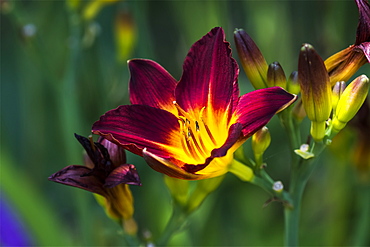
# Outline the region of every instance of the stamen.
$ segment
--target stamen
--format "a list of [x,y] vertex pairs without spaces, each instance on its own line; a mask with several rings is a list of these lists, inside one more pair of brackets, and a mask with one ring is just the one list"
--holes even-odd
[[[208,155],[204,152],[206,151],[202,149],[198,143],[196,137],[195,138],[193,131],[192,133],[191,129],[188,129],[191,131],[189,132],[192,138],[193,142],[197,149],[199,154],[204,157],[204,156]],[[200,138],[199,138],[200,140],[202,139]]]
[[203,107],[200,112],[200,119],[201,119],[203,124],[205,128],[207,133],[211,140],[214,145],[217,145],[217,143],[211,132],[204,119],[203,115],[204,111],[206,108],[207,107]]
[[173,101],[173,103],[177,109],[179,113],[179,115],[181,115],[188,119],[190,118],[190,115],[179,106],[176,101]]

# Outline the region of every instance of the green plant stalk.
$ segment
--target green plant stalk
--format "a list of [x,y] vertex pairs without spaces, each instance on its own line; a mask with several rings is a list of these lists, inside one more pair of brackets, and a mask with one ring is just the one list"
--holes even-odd
[[167,246],[168,243],[171,238],[175,233],[179,232],[186,222],[187,218],[188,218],[189,214],[186,213],[186,211],[183,206],[179,205],[179,204],[174,202],[173,205],[173,209],[171,217],[168,222],[165,229],[160,237],[156,242],[157,247],[158,246]]
[[314,158],[308,159],[299,158],[298,163],[294,165],[292,165],[292,169],[289,192],[291,197],[292,203],[292,207],[285,207],[284,211],[285,227],[285,246],[299,246],[299,230],[300,214],[302,198],[304,190],[309,178],[319,163],[317,162],[317,158],[326,146],[324,142],[314,143],[311,151],[315,156]]

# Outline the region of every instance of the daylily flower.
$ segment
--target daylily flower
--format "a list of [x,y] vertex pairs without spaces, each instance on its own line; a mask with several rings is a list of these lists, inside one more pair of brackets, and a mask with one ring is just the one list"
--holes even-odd
[[192,46],[185,60],[183,67],[183,75],[178,83],[166,70],[154,61],[143,59],[130,60],[128,64],[131,75],[129,88],[131,105],[123,105],[104,114],[92,127],[92,131],[136,154],[142,156],[153,169],[172,177],[191,180],[197,180],[219,176],[228,172],[235,151],[248,137],[267,124],[273,115],[290,105],[297,98],[280,87],[273,87],[254,91],[239,97],[239,91],[237,80],[239,69],[236,61],[232,58],[229,43],[225,41],[224,33],[222,28],[215,28]]
[[355,44],[350,46],[347,48],[342,50],[325,60],[325,65],[330,77],[330,81],[332,86],[339,81],[345,81],[349,80],[352,75],[363,65],[370,62],[370,3],[366,0],[355,0],[359,11],[359,20],[358,24]]
[[97,197],[98,201],[104,206],[108,215],[115,220],[131,220],[133,213],[133,199],[128,184],[135,185],[141,185],[139,177],[134,166],[130,164],[126,164],[125,150],[103,138],[99,138],[98,142],[94,142],[90,139],[75,134],[76,139],[81,143],[87,154],[85,157],[85,166],[75,165],[71,165],[64,168],[58,172],[50,176],[49,180],[59,183],[83,189],[97,194],[102,196],[106,199],[101,201],[101,197]]

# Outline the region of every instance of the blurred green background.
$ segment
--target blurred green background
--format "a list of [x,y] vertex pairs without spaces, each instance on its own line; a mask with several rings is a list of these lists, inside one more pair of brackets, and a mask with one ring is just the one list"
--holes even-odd
[[[233,37],[234,28],[244,28],[259,46],[268,63],[279,61],[287,74],[296,69],[299,49],[302,43],[311,43],[324,58],[354,43],[358,14],[354,1],[125,1],[121,2],[85,1],[13,1],[1,0],[1,186],[0,191],[2,199],[12,207],[29,237],[28,242],[33,245],[52,246],[107,246],[124,245],[119,226],[109,220],[90,193],[47,181],[48,176],[68,165],[82,163],[82,149],[72,134],[89,135],[91,126],[104,112],[120,105],[129,103],[127,86],[129,75],[125,60],[132,58],[147,58],[160,62],[177,80],[181,77],[183,61],[191,45],[216,26],[222,26],[237,58]],[[208,198],[199,211],[192,215],[187,230],[171,239],[171,245],[283,245],[283,206],[277,202],[262,208],[263,204],[269,199],[269,195],[259,188],[240,181],[229,173],[219,189]],[[341,142],[340,137],[331,150],[327,150],[320,159],[321,164],[310,180],[303,200],[301,238],[301,245],[351,245],[354,234],[353,226],[359,216],[358,178],[351,164],[351,144],[357,139],[349,128],[343,135],[348,142]],[[160,174],[150,169],[140,157],[128,153],[128,162],[136,165],[142,181],[143,187],[132,187],[135,200],[135,218],[139,225],[139,234],[159,235],[171,213],[171,199]],[[272,144],[265,157],[270,175],[288,186],[289,170],[289,153],[285,136],[276,118],[269,125],[272,136]],[[242,70],[239,81],[242,94],[253,90]],[[367,63],[355,76],[370,71]],[[308,124],[304,122],[306,129],[304,135],[308,134]],[[244,149],[250,153],[248,141]],[[7,227],[0,222],[2,228]]]

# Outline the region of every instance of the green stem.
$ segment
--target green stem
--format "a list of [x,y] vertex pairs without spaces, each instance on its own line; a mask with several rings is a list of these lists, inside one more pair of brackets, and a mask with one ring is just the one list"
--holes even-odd
[[173,211],[170,219],[164,231],[161,236],[157,241],[156,245],[161,246],[166,246],[171,238],[176,232],[180,231],[186,221],[188,216],[185,212],[184,208],[179,205],[176,203],[174,203]]
[[315,154],[315,157],[310,159],[305,160],[301,158],[298,159],[298,163],[292,166],[292,171],[290,184],[290,188],[289,192],[291,197],[293,207],[285,207],[284,213],[285,223],[285,246],[298,246],[299,228],[300,215],[301,205],[302,198],[305,187],[309,178],[318,164],[317,158],[324,149],[326,145],[322,142],[315,144],[311,152]]

